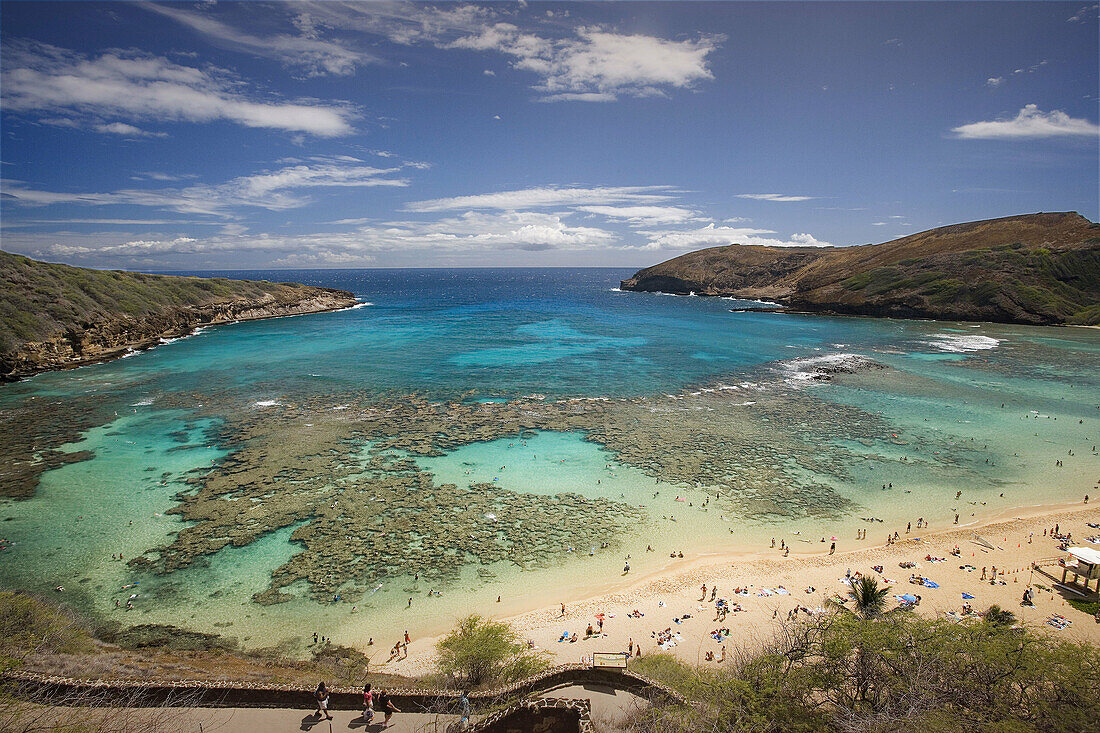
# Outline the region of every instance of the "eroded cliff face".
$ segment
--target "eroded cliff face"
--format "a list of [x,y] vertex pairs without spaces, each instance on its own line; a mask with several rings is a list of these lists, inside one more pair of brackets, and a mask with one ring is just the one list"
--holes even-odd
[[269,293],[257,298],[241,298],[197,306],[172,306],[159,313],[140,318],[125,315],[103,318],[58,330],[51,338],[23,343],[13,350],[0,355],[0,381],[8,381],[47,371],[64,369],[117,358],[133,350],[140,350],[154,346],[163,338],[173,338],[186,335],[203,326],[242,321],[330,311],[351,307],[357,302],[350,292],[326,288],[302,287],[289,294],[278,297]]

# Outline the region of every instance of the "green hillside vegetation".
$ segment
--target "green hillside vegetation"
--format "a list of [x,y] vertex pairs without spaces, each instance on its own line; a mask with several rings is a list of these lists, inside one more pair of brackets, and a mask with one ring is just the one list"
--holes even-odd
[[129,347],[146,345],[163,335],[181,335],[199,325],[230,320],[324,310],[353,305],[354,297],[348,292],[289,283],[276,283],[212,278],[186,277],[88,269],[38,261],[0,251],[0,376],[18,376],[114,356]]
[[284,298],[300,294],[308,287],[292,283],[275,283],[214,278],[187,277],[87,269],[60,264],[40,262],[15,254],[0,252],[0,281],[4,286],[0,296],[0,352],[11,350],[18,343],[46,339],[59,329],[121,315],[137,319],[163,312],[167,307],[198,306],[238,299],[261,299],[267,296]]
[[1041,325],[1065,324],[1100,325],[1100,227],[1074,212],[1017,216],[942,227],[881,244],[833,248],[784,248],[731,245],[692,252],[642,270],[622,284],[623,289],[773,299],[793,309],[840,314],[1013,322]]
[[[982,309],[988,303],[1015,303],[1024,311],[1042,316],[1045,320],[1070,324],[1093,325],[1100,323],[1100,247],[1053,252],[1045,248],[1028,249],[1022,242],[993,248],[977,250],[933,264],[915,260],[905,260],[892,267],[879,267],[842,280],[839,285],[849,291],[860,292],[868,299],[877,296],[926,300],[930,307]],[[1100,243],[1099,237],[1091,244]]]

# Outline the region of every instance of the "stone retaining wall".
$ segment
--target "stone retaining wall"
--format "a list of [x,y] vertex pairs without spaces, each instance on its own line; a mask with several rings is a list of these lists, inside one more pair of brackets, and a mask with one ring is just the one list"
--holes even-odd
[[546,733],[592,733],[593,729],[590,704],[587,699],[541,698],[522,702],[491,714],[469,727],[465,733],[529,733],[536,730]]
[[[4,677],[18,685],[22,696],[58,700],[84,693],[95,693],[107,699],[127,700],[131,705],[138,701],[150,705],[183,705],[197,707],[271,707],[308,709],[313,707],[312,689],[305,689],[298,685],[201,680],[87,680],[51,676],[30,672],[10,671]],[[526,697],[569,685],[597,684],[632,693],[656,702],[687,704],[687,700],[663,684],[627,670],[592,668],[578,663],[555,667],[513,684],[486,691],[473,691],[469,695],[472,706],[484,708],[499,703],[502,699]],[[454,707],[459,694],[457,690],[386,687],[397,706],[407,712],[442,712]],[[330,687],[330,710],[356,710],[362,707],[362,688]]]

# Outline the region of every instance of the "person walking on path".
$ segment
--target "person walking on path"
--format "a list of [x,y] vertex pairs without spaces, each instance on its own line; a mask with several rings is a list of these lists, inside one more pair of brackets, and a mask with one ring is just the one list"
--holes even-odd
[[461,694],[459,699],[460,727],[463,731],[468,727],[471,711],[471,706],[468,696],[468,692],[464,690]]
[[329,693],[323,680],[319,684],[314,694],[314,697],[317,708],[317,713],[318,717],[325,716],[329,721],[334,718],[328,713]]
[[401,711],[394,705],[394,703],[385,689],[379,691],[377,699],[377,704],[380,711],[384,713],[384,721],[383,728],[389,727],[393,713]]
[[370,725],[374,717],[372,685],[368,683],[364,686],[363,697],[363,704],[364,706],[363,719],[366,725]]

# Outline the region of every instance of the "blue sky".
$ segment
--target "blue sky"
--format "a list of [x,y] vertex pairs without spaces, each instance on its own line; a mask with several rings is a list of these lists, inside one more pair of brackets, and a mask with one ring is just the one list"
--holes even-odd
[[1074,210],[1098,219],[1098,5],[1078,2],[896,3],[520,3],[454,4],[333,2],[69,3],[5,1],[0,9],[0,164],[3,249],[53,261],[99,267],[162,269],[412,266],[647,265],[693,249],[724,244],[843,245],[880,242],[940,225],[1038,211]]

